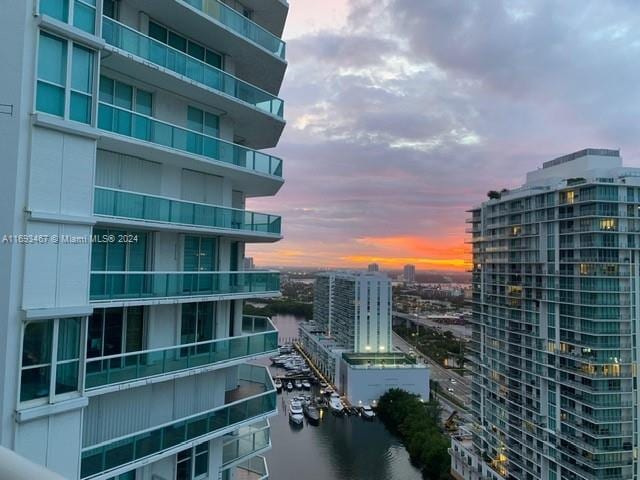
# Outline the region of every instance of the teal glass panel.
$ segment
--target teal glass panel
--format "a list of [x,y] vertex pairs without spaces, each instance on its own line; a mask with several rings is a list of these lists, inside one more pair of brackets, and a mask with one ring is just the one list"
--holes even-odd
[[[204,62],[199,59],[200,53],[198,45],[192,48],[192,52],[196,57],[184,53],[167,45],[164,39],[168,34],[164,28],[150,23],[150,36],[148,37],[122,24],[105,17],[103,21],[103,38],[109,44],[163,67],[185,76],[208,87],[222,92],[250,104],[263,111],[282,118],[284,113],[282,100],[265,91],[232,76],[221,70],[222,60],[220,56],[206,49]],[[157,41],[154,36],[161,39]]]
[[196,340],[197,312],[197,304],[193,303],[183,304],[182,307],[181,336],[181,343],[184,344],[194,343]]
[[[143,137],[146,141],[188,152],[187,140],[191,135],[203,139],[203,151],[196,154],[221,162],[227,163],[258,172],[277,177],[282,177],[282,160],[244,147],[191,131],[125,110],[101,103],[98,112],[98,125],[101,129],[128,136],[135,136],[141,133],[134,130],[137,125],[142,125],[146,132]],[[137,123],[143,118],[143,122]]]
[[26,401],[41,398],[48,397],[50,392],[50,376],[51,368],[49,364],[47,366],[23,369],[21,373],[21,380],[20,401]]
[[115,19],[117,14],[117,10],[116,1],[118,0],[103,0],[103,14],[113,19]]
[[199,254],[200,250],[199,241],[199,237],[186,236],[184,245],[184,271],[199,271]]
[[91,106],[92,96],[82,94],[72,91],[70,94],[70,107],[69,118],[72,120],[88,124],[91,122]]
[[48,15],[61,21],[67,24],[68,20],[68,15],[69,9],[68,0],[40,0],[40,4],[39,8],[41,14]]
[[150,37],[159,41],[163,43],[167,43],[167,37],[168,33],[166,29],[158,24],[150,20],[149,25],[149,35]]
[[51,363],[51,347],[53,331],[53,321],[43,321],[28,324],[25,329],[24,336],[22,359],[22,367]]
[[183,37],[173,32],[169,32],[168,37],[168,45],[182,52],[187,52],[187,40]]
[[241,36],[257,44],[279,58],[284,59],[286,55],[285,43],[279,38],[246,17],[242,13],[237,11],[217,0],[185,0],[185,2],[234,31]]
[[114,95],[115,89],[114,80],[108,78],[104,76],[100,76],[100,87],[99,97],[100,101],[110,104],[114,104]]
[[66,86],[67,42],[63,40],[45,33],[41,32],[40,39],[38,57],[38,79],[46,81],[61,86]]
[[72,361],[58,364],[56,368],[55,389],[55,394],[61,394],[76,391],[78,390],[79,364],[79,361]]
[[197,44],[192,42],[188,42],[188,49],[187,53],[191,56],[198,59],[199,60],[204,61],[205,59],[205,48]]
[[58,361],[70,360],[79,358],[81,329],[81,318],[69,318],[59,320],[58,337],[57,360]]
[[37,86],[36,110],[58,116],[63,117],[64,115],[65,89],[62,87],[55,86],[44,82],[38,81]]
[[72,89],[88,94],[92,93],[93,87],[93,69],[94,65],[93,58],[93,51],[74,45],[73,49],[72,72],[71,85]]
[[149,92],[140,89],[136,89],[136,111],[144,115],[152,116],[152,94]]
[[75,0],[74,9],[74,18],[73,25],[86,32],[93,34],[95,33],[95,25],[96,9],[95,5],[89,5],[89,3],[93,3],[89,0]]
[[133,106],[133,87],[130,86],[121,82],[115,81],[115,91],[114,104],[119,107],[129,110],[131,110]]

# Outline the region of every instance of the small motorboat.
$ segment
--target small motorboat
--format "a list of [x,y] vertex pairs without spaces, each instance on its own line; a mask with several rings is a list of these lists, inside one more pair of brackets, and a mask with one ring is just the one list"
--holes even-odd
[[375,413],[370,405],[364,405],[361,410],[361,415],[363,419],[368,420],[373,420],[375,416]]
[[344,406],[337,393],[332,393],[330,399],[329,403],[329,407],[334,414],[338,415],[342,415],[344,412]]
[[304,414],[302,406],[300,402],[295,400],[291,400],[289,407],[289,421],[293,424],[299,426],[303,425],[304,418]]
[[287,381],[286,387],[287,391],[291,392],[292,390],[293,392],[293,384],[289,381],[288,383]]
[[325,388],[329,385],[325,382],[320,382],[320,387],[324,389]]
[[295,383],[295,388],[299,390],[302,389],[302,382],[299,380],[295,380],[294,385]]
[[333,394],[334,392],[333,388],[329,386],[324,389],[324,395],[329,396]]
[[305,390],[309,390],[311,389],[311,385],[309,381],[305,379],[306,380],[302,381],[302,388]]
[[318,425],[320,421],[321,416],[321,412],[317,405],[310,403],[303,407],[304,414],[307,418],[309,422],[314,425]]
[[275,380],[275,385],[277,392],[277,393],[281,393],[283,388],[283,386],[282,382],[279,378]]

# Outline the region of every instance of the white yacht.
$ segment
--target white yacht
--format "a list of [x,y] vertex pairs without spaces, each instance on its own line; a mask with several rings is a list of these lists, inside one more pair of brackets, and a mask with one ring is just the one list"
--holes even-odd
[[329,406],[332,412],[336,414],[342,414],[344,411],[344,406],[338,394],[336,393],[332,393],[329,402]]
[[304,414],[301,402],[295,400],[291,400],[289,407],[289,421],[296,425],[303,425],[304,418]]
[[361,410],[362,418],[367,420],[371,420],[375,417],[375,413],[370,405],[364,405]]

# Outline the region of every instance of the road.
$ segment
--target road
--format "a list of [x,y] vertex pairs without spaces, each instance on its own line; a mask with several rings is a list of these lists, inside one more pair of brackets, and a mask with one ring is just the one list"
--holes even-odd
[[423,326],[434,328],[440,331],[448,331],[455,335],[456,337],[466,339],[464,340],[471,338],[471,327],[467,325],[449,324],[440,323],[429,319],[423,316],[418,316],[397,312],[393,312],[394,317],[405,319]]
[[[393,335],[393,343],[396,348],[406,353],[413,349],[417,356],[430,366],[430,378],[438,383],[442,389],[448,392],[448,394],[453,396],[464,405],[470,404],[471,383],[470,379],[466,378],[451,370],[445,368],[427,356],[414,350],[416,349],[394,332]],[[450,380],[455,379],[455,383]],[[454,391],[447,391],[451,389]]]

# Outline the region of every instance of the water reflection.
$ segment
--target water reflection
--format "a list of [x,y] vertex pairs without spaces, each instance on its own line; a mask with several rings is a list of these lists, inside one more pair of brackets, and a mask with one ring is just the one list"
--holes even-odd
[[[324,480],[328,479],[343,480],[421,480],[421,473],[411,465],[406,451],[399,441],[390,435],[377,419],[371,422],[356,416],[337,417],[326,410],[319,426],[314,426],[305,421],[303,428],[292,426],[288,420],[286,407],[290,398],[304,393],[315,396],[319,394],[315,386],[311,392],[283,392],[279,397],[279,414],[271,419],[271,434],[273,449],[266,454],[270,472],[270,478],[274,480]],[[297,325],[299,320],[291,316],[276,316],[273,320],[280,332],[281,338],[289,338],[297,336]]]

